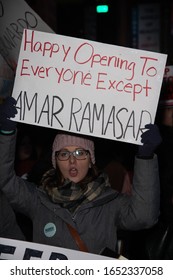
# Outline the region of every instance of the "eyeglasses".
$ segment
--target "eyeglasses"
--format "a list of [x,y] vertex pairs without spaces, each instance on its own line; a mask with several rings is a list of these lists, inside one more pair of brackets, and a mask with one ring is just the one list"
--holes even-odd
[[71,155],[72,155],[78,160],[84,160],[86,159],[88,154],[89,154],[89,151],[88,150],[80,149],[76,149],[75,151],[71,152],[67,150],[56,151],[55,154],[55,156],[59,159],[57,160],[64,161],[68,160]]

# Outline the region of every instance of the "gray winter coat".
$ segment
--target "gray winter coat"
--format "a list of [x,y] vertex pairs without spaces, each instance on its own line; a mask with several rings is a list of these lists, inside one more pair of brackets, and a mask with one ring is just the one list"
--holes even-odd
[[73,216],[67,209],[60,208],[60,205],[51,202],[46,193],[38,188],[33,184],[16,176],[14,171],[15,141],[16,135],[0,135],[0,187],[6,195],[14,208],[19,211],[30,217],[33,222],[33,241],[39,243],[47,244],[55,246],[78,250],[78,248],[67,227],[66,222],[75,227],[91,253],[98,253],[105,247],[115,250],[117,243],[117,229],[121,229],[136,230],[150,227],[157,222],[159,211],[159,199],[160,195],[159,190],[159,178],[157,158],[155,154],[153,159],[146,160],[135,158],[133,185],[132,195],[128,196],[123,194],[119,194],[114,190],[110,188],[96,199],[81,206]]
[[25,240],[24,234],[22,232],[17,223],[16,219],[15,214],[4,194],[0,191],[0,237],[6,238],[15,239]]

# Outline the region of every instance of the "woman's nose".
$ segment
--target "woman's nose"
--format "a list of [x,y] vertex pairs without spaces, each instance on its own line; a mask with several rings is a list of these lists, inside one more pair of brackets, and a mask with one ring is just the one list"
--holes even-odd
[[75,156],[72,154],[70,154],[69,161],[72,163],[76,160]]

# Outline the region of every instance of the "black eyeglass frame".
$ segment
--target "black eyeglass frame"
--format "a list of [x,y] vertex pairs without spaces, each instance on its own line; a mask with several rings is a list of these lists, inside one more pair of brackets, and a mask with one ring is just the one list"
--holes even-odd
[[[63,150],[57,151],[55,153],[55,157],[58,158],[59,161],[65,161],[69,160],[70,156],[73,155],[73,157],[74,157],[78,160],[84,160],[86,159],[88,154],[90,154],[89,150],[81,149],[83,148],[79,148],[71,152],[67,150]],[[61,159],[60,160],[59,155],[61,152],[65,152],[68,153],[68,157],[65,159]],[[79,151],[84,151],[85,155],[85,157],[83,158],[78,158],[76,155],[76,153]]]

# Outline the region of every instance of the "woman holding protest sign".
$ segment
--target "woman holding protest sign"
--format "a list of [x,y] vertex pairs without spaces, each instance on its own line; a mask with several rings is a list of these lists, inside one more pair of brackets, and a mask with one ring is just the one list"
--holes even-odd
[[160,197],[159,188],[159,179],[157,157],[154,153],[155,149],[161,143],[161,138],[157,126],[151,124],[147,126],[147,131],[143,133],[142,138],[143,145],[138,148],[138,153],[135,160],[132,195],[121,194],[111,188],[107,175],[97,170],[95,163],[95,158],[94,143],[92,139],[86,136],[71,134],[73,133],[58,133],[55,138],[52,148],[52,162],[53,168],[44,174],[41,182],[41,186],[37,187],[35,184],[16,176],[14,169],[15,146],[16,132],[16,122],[8,118],[14,117],[17,112],[15,99],[10,97],[1,105],[0,118],[1,127],[0,142],[0,188],[6,195],[14,208],[28,216],[33,220],[33,242],[42,243],[76,250],[89,251],[87,252],[98,254],[106,248],[116,251],[117,247],[117,229],[121,229],[136,230],[151,227],[157,222],[159,214],[159,201]]

